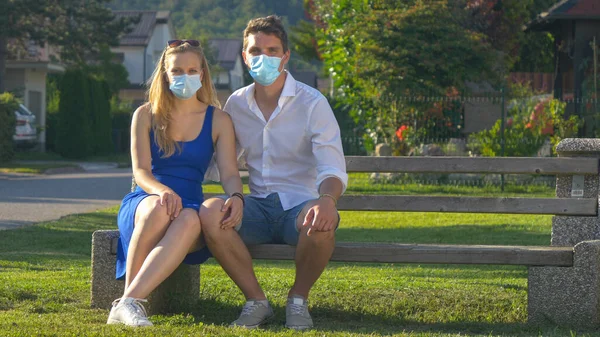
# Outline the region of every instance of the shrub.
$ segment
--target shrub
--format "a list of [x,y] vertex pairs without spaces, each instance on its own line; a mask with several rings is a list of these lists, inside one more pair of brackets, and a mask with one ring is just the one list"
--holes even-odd
[[91,142],[92,148],[94,154],[107,154],[113,152],[110,108],[109,89],[107,83],[103,80],[90,79],[90,93],[92,106],[90,110],[92,113],[92,121],[91,128],[93,139]]
[[56,151],[65,158],[83,158],[91,153],[90,113],[90,102],[88,85],[89,83],[81,70],[69,70],[64,75],[60,84],[60,99],[57,126],[56,129]]
[[119,101],[117,97],[113,96],[110,101],[111,107],[112,137],[116,152],[123,153],[129,153],[130,147],[130,128],[133,111],[130,102]]
[[46,112],[47,112],[45,129],[46,131],[46,150],[52,152],[57,152],[56,147],[56,131],[58,124],[58,116],[60,97],[60,92],[58,88],[62,75],[53,74],[48,76],[46,83],[47,107]]
[[[504,138],[505,142],[505,156],[534,156],[548,138],[553,146],[553,153],[561,139],[576,136],[580,123],[578,116],[572,116],[565,120],[564,115],[566,103],[550,98],[531,98],[526,100],[512,101],[510,106],[505,124]],[[496,156],[501,155],[501,143],[502,137],[501,120],[498,120],[491,129],[472,134],[469,139],[469,148],[476,153],[486,156]]]
[[7,92],[0,94],[0,162],[9,162],[14,156],[14,151],[13,136],[15,132],[16,120],[15,112],[18,108],[19,103],[13,95]]

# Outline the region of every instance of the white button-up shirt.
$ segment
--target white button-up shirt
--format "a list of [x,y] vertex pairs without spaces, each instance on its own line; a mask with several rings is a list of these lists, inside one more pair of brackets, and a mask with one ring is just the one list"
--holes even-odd
[[263,197],[278,192],[283,208],[287,210],[305,201],[317,198],[319,185],[328,177],[336,177],[342,182],[345,191],[348,179],[338,124],[327,100],[319,91],[303,83],[296,81],[288,72],[285,83],[277,106],[267,122],[255,101],[255,84],[237,90],[231,95],[224,108],[233,120],[237,141],[244,157],[249,173],[249,185],[252,196]]

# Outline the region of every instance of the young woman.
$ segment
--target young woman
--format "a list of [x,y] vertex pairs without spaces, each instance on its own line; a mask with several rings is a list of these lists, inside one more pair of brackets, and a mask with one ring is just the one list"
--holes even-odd
[[202,181],[214,151],[223,187],[229,197],[221,211],[224,217],[223,226],[234,226],[240,223],[243,211],[242,185],[236,162],[234,129],[229,115],[220,110],[206,60],[199,42],[195,40],[173,40],[168,42],[149,83],[148,102],[134,112],[131,129],[131,151],[133,172],[137,187],[123,199],[118,216],[120,234],[117,257],[116,278],[125,278],[125,289],[122,297],[114,301],[107,323],[135,326],[148,326],[153,324],[148,320],[141,302],[183,262],[194,264],[203,263],[210,253],[200,245],[201,224],[199,210],[203,200]]

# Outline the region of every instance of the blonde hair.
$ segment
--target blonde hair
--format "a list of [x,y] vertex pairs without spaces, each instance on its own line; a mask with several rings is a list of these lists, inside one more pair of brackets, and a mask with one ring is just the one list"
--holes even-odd
[[166,47],[163,52],[151,77],[148,82],[147,98],[152,110],[152,128],[154,135],[154,139],[159,148],[163,153],[162,157],[165,158],[174,154],[176,150],[180,151],[180,145],[173,139],[169,137],[168,131],[171,120],[171,111],[176,98],[170,90],[166,67],[166,60],[168,56],[188,52],[193,52],[199,57],[202,76],[202,87],[196,92],[196,98],[201,102],[221,108],[221,105],[217,97],[216,90],[212,81],[207,61],[201,46],[195,47],[188,43],[184,43],[176,47]]

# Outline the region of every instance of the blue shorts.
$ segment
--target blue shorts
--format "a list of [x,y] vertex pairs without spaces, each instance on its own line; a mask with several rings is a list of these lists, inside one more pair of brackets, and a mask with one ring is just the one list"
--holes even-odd
[[278,193],[273,193],[264,198],[260,198],[249,196],[245,198],[244,212],[241,227],[239,227],[238,232],[244,243],[248,245],[269,243],[282,244],[297,245],[299,234],[296,224],[299,215],[308,201],[302,203],[286,211],[282,207]]

